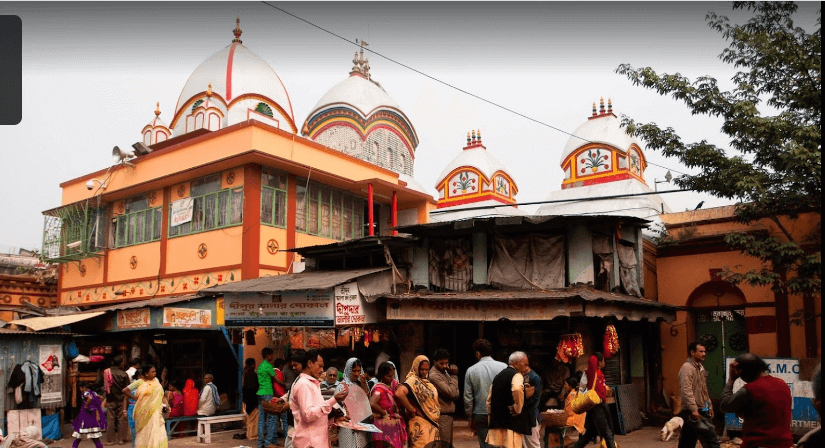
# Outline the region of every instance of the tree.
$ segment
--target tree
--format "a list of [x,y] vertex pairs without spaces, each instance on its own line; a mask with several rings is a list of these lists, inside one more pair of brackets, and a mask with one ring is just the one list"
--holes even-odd
[[[732,25],[728,18],[711,12],[705,17],[708,25],[722,34],[731,44],[720,54],[720,59],[741,69],[732,79],[736,87],[730,91],[722,91],[713,77],[703,76],[692,82],[680,74],[657,74],[651,67],[635,68],[623,63],[615,72],[626,76],[633,83],[683,101],[692,113],[723,117],[722,132],[729,136],[730,152],[702,140],[696,143],[684,143],[672,128],[661,129],[654,123],[640,124],[627,117],[622,120],[628,132],[646,141],[647,147],[678,159],[688,167],[701,169],[699,174],[676,178],[678,186],[738,201],[735,216],[738,222],[747,223],[766,218],[776,222],[784,237],[738,233],[727,235],[726,242],[729,246],[761,260],[761,267],[744,272],[725,271],[724,278],[734,283],[746,282],[755,286],[770,285],[776,292],[811,296],[821,292],[821,8],[817,14],[816,30],[811,34],[794,25],[792,17],[798,6],[792,3],[734,2],[733,9],[747,10],[755,15],[743,25]],[[797,241],[781,222],[780,217],[796,219],[804,212],[819,215],[820,223],[815,233]],[[774,114],[760,112],[757,107],[764,102],[768,107],[761,107]]]

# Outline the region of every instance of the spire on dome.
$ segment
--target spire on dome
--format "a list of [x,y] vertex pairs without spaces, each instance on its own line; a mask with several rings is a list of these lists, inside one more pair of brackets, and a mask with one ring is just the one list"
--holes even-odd
[[609,97],[608,99],[608,103],[607,112],[608,114],[612,114],[612,101]]
[[239,26],[240,20],[239,16],[236,19],[236,26],[234,30],[233,29],[233,33],[235,37],[232,42],[242,43],[242,41],[240,38],[241,34],[242,36],[242,31]]
[[604,115],[605,113],[605,108],[604,101],[603,97],[600,97],[600,115]]
[[157,102],[156,105],[155,115],[158,117],[162,114],[161,113],[159,106],[159,102]]
[[369,79],[371,78],[369,71],[370,67],[368,58],[364,58],[364,47],[370,45],[365,41],[356,39],[356,43],[360,45],[360,54],[356,51],[354,56],[353,63],[354,65],[350,74],[360,74]]
[[592,105],[592,117],[596,117],[597,116],[597,112],[595,100]]
[[206,94],[207,97],[211,98],[212,94],[212,84],[210,83],[209,82],[208,87]]

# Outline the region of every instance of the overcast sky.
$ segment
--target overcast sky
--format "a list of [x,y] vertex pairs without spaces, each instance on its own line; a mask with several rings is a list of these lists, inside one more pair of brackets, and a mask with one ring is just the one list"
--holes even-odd
[[[274,67],[289,92],[298,128],[324,92],[348,76],[356,46],[261,3],[225,3],[219,2],[61,3],[0,3],[0,14],[18,14],[23,24],[23,120],[18,126],[0,126],[0,208],[6,217],[0,221],[0,253],[12,247],[40,248],[43,224],[42,211],[60,205],[59,183],[110,166],[112,146],[129,147],[140,138],[140,130],[152,117],[158,100],[167,124],[186,79],[201,62],[231,43],[236,16],[240,16],[243,44]],[[371,49],[447,83],[570,133],[589,116],[593,100],[612,98],[615,113],[675,128],[685,141],[704,140],[727,147],[719,119],[691,115],[679,102],[638,87],[613,71],[623,62],[688,76],[713,75],[727,88],[734,70],[717,58],[727,43],[704,23],[707,11],[716,11],[742,23],[745,17],[725,3],[616,2],[508,3],[357,3],[272,3],[352,42],[363,38]],[[570,137],[455,90],[376,55],[369,55],[372,75],[409,116],[421,140],[416,152],[415,178],[434,194],[439,172],[462,149],[469,129],[481,129],[485,146],[509,168],[519,188],[518,202],[541,201],[561,184],[560,152]],[[692,192],[663,195],[673,211],[685,210],[704,200],[706,208],[729,203]],[[812,28],[819,2],[802,3],[798,23]],[[648,150],[648,161],[681,172],[691,172],[673,160]],[[649,185],[665,176],[667,169],[650,165],[645,175]]]

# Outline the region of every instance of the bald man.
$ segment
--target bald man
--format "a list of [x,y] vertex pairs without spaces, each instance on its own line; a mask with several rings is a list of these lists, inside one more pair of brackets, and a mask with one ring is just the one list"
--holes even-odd
[[214,414],[220,404],[220,400],[217,387],[213,384],[214,377],[210,374],[205,374],[203,380],[204,385],[199,399],[197,415],[202,416],[210,416]]

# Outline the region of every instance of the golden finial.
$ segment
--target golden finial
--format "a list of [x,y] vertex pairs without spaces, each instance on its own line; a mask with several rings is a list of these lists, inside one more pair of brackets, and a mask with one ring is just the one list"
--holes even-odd
[[233,42],[242,43],[242,42],[240,38],[242,31],[239,26],[240,20],[238,16],[236,19],[236,27],[233,31],[235,38],[234,40],[233,38]]
[[210,82],[208,85],[207,93],[206,91],[206,96],[211,98],[212,94],[212,86]]
[[161,113],[159,106],[159,102],[157,102],[156,107],[156,108],[155,112],[154,112],[156,116],[159,116]]

